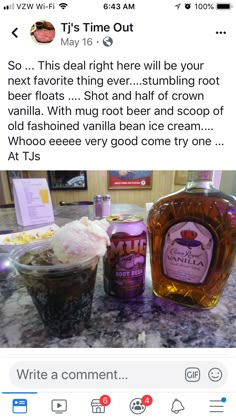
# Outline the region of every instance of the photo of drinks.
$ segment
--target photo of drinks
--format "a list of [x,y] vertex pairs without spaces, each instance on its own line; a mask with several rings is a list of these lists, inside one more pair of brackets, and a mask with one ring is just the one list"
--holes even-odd
[[[220,348],[236,347],[235,326],[236,268],[235,264],[236,242],[236,171],[191,170],[187,171],[112,171],[67,171],[23,171],[0,171],[0,347],[20,348]],[[86,188],[64,188],[64,181],[55,188],[52,179],[61,179],[63,173],[64,179],[73,179],[74,175],[86,178]],[[115,175],[119,177],[129,176],[140,181],[140,189],[137,184],[112,188],[110,177]],[[142,176],[151,180],[149,188],[142,188]]]

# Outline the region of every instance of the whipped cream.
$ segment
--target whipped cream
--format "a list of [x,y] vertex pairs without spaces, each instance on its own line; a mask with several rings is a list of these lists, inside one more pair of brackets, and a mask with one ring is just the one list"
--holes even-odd
[[69,223],[60,228],[54,235],[52,241],[52,247],[55,255],[62,263],[77,263],[96,256],[102,256],[105,254],[107,246],[110,245],[110,240],[106,231],[110,224],[104,219],[91,221],[86,217],[82,217],[81,219]]

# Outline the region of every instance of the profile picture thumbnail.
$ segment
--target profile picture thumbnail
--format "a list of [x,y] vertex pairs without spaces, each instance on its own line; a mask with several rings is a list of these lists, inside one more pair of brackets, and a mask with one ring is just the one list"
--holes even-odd
[[48,43],[52,42],[55,37],[55,29],[53,25],[53,24],[48,21],[44,20],[39,20],[41,21],[38,21],[32,25],[30,30],[30,34],[33,40],[38,43]]

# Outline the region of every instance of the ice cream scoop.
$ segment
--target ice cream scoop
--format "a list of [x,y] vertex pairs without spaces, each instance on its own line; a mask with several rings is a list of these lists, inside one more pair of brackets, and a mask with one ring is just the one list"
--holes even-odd
[[89,217],[84,217],[79,220],[74,221],[67,224],[60,228],[55,234],[52,240],[52,247],[55,255],[62,263],[77,263],[95,256],[102,256],[105,254],[107,246],[110,245],[110,240],[106,231],[109,225],[109,224],[105,219],[92,221],[87,218]]

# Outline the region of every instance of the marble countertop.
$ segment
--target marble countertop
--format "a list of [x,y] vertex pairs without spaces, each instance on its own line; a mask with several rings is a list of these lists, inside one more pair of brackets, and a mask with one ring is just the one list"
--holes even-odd
[[[129,302],[123,302],[106,295],[103,288],[103,278],[102,261],[99,262],[90,327],[84,330],[79,336],[62,340],[48,336],[31,299],[19,276],[13,273],[6,278],[0,278],[0,347],[38,347],[111,348],[138,348],[142,347],[151,348],[191,348],[236,347],[236,313],[235,309],[236,289],[236,265],[233,270],[219,302],[215,308],[203,311],[190,309],[155,297],[152,293],[149,257],[147,256],[146,288],[143,295]],[[72,219],[77,209],[67,210],[56,209],[56,223],[62,225]],[[8,222],[5,227],[14,226],[14,212],[7,209],[8,217]],[[133,206],[133,212],[140,215],[144,214],[144,209]],[[4,229],[2,221],[2,211],[0,217],[0,227]]]

